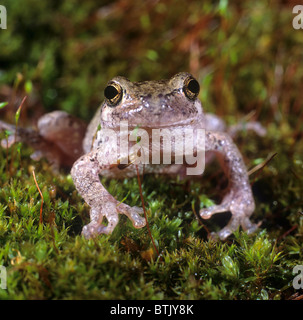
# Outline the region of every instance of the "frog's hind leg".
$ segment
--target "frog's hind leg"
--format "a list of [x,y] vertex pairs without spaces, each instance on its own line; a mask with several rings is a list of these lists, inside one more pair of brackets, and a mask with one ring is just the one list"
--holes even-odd
[[54,170],[64,167],[70,168],[75,161],[83,154],[82,142],[86,131],[86,124],[81,120],[69,115],[63,111],[55,111],[44,115],[38,120],[37,128],[25,128],[19,127],[17,128],[13,125],[0,121],[0,130],[5,130],[9,132],[9,136],[1,141],[1,147],[8,148],[16,142],[26,143],[36,151],[30,156],[37,161],[44,156],[50,163]]
[[11,147],[14,143],[21,142],[27,144],[35,150],[31,157],[32,159],[36,161],[40,160],[40,158],[45,157],[48,159],[51,164],[54,164],[54,169],[58,169],[61,163],[60,158],[60,150],[52,143],[47,141],[40,135],[38,131],[32,128],[25,128],[17,127],[13,125],[0,121],[0,130],[8,132],[7,137],[1,140],[1,147],[6,149]]
[[54,111],[46,114],[39,119],[37,125],[40,136],[50,144],[54,144],[61,154],[62,161],[67,163],[63,163],[63,166],[71,167],[74,162],[84,153],[82,144],[85,134],[87,126],[85,122],[63,111]]

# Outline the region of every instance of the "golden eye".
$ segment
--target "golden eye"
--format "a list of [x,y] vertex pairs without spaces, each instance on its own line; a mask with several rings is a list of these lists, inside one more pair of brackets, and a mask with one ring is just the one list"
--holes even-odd
[[198,81],[191,77],[188,77],[184,82],[183,90],[187,98],[188,98],[191,100],[192,100],[196,99],[198,95],[200,90],[200,86],[198,82]]
[[116,83],[111,83],[106,87],[104,91],[104,95],[110,107],[114,107],[121,101],[123,92],[122,93],[122,89],[120,85]]

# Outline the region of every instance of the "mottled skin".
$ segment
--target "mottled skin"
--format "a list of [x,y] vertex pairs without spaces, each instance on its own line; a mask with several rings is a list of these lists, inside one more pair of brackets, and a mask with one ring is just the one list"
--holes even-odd
[[[139,82],[132,82],[123,77],[116,77],[109,82],[105,94],[106,98],[87,127],[79,120],[69,116],[65,112],[59,111],[47,114],[40,119],[38,125],[38,130],[24,129],[19,129],[15,135],[17,139],[28,143],[36,150],[35,157],[44,156],[53,161],[55,167],[72,165],[71,174],[76,188],[90,208],[90,223],[83,227],[82,234],[87,238],[94,237],[101,233],[110,234],[118,223],[118,214],[125,214],[132,222],[135,228],[145,227],[145,220],[141,215],[143,211],[138,207],[131,207],[115,199],[100,182],[100,176],[115,178],[131,177],[137,175],[136,166],[130,159],[129,165],[120,165],[119,161],[128,157],[132,159],[135,155],[125,152],[120,152],[118,160],[112,151],[118,146],[107,141],[99,128],[112,129],[120,135],[119,127],[122,120],[128,120],[129,131],[135,128],[142,128],[150,133],[152,129],[177,127],[181,130],[188,128],[205,128],[205,152],[211,154],[216,154],[229,181],[228,191],[221,204],[200,210],[200,216],[206,220],[216,213],[230,211],[232,215],[230,222],[216,234],[221,239],[225,239],[240,226],[249,233],[254,232],[258,226],[249,219],[254,210],[255,206],[246,168],[241,155],[229,134],[225,132],[224,123],[216,116],[209,114],[204,115],[201,103],[198,98],[198,84],[189,73],[180,73],[167,80]],[[179,174],[184,175],[184,164],[160,164],[137,165],[141,173],[157,173],[173,175]],[[250,123],[251,129],[263,134],[262,129],[257,123]],[[14,132],[14,128],[1,122],[0,127]],[[9,145],[14,142],[13,134],[10,138]],[[108,225],[101,223],[105,217]],[[6,147],[6,141],[2,141],[2,145]],[[79,143],[83,140],[82,150]],[[128,146],[134,146],[135,141]]]

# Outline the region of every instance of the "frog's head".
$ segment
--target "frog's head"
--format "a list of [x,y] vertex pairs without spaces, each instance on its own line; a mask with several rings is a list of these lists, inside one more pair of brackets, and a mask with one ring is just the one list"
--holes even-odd
[[109,81],[104,91],[105,100],[102,106],[101,121],[106,127],[118,127],[121,121],[128,121],[129,126],[133,127],[156,128],[190,124],[199,119],[203,119],[203,112],[201,103],[198,98],[200,87],[196,79],[189,73],[182,72],[177,74],[171,78],[166,80],[154,81],[133,82],[123,77],[116,77]]

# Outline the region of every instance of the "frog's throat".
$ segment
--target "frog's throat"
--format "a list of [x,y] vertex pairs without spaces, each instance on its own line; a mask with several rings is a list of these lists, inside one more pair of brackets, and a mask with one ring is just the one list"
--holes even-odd
[[169,128],[176,128],[189,127],[205,129],[205,119],[204,114],[200,114],[192,118],[183,119],[179,121],[169,122],[170,121],[156,122],[151,121],[149,122],[137,122],[129,120],[122,120],[117,123],[113,123],[109,121],[102,121],[101,126],[103,128],[109,128],[119,132],[122,123],[123,128],[127,125],[129,130],[132,130],[136,128],[140,128],[150,130],[154,129]]

